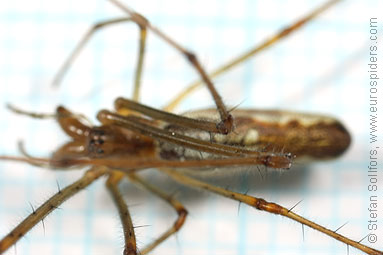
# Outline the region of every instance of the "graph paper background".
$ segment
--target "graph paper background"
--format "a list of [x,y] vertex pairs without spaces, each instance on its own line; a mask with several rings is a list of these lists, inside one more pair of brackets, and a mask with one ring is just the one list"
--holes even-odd
[[[289,207],[303,199],[295,211],[334,230],[348,221],[340,232],[358,241],[367,234],[368,204],[366,161],[368,157],[368,88],[367,71],[369,19],[383,9],[383,2],[377,1],[346,1],[333,8],[299,32],[215,81],[227,104],[233,106],[241,103],[241,107],[280,108],[328,113],[341,119],[353,134],[353,144],[340,160],[294,168],[286,174],[270,174],[262,180],[257,173],[248,176],[236,175],[227,182],[220,178],[220,184],[242,192],[250,188],[249,193]],[[63,104],[75,111],[93,117],[100,108],[112,108],[113,99],[119,96],[130,96],[137,46],[137,28],[132,24],[120,25],[97,33],[57,90],[49,84],[55,72],[91,24],[107,18],[123,16],[118,9],[106,1],[76,1],[17,0],[0,2],[0,154],[17,155],[17,140],[23,139],[29,152],[34,155],[47,156],[64,141],[65,137],[52,120],[35,120],[13,114],[5,110],[5,104],[9,102],[25,109],[40,112],[53,112],[57,104]],[[161,182],[168,193],[176,192],[190,213],[185,225],[176,237],[172,237],[158,248],[156,254],[347,254],[347,246],[306,228],[303,242],[301,226],[287,219],[254,210],[243,205],[238,209],[238,203],[203,192],[194,192],[174,186],[165,177],[148,175],[149,180]],[[258,0],[224,1],[179,0],[147,1],[124,1],[130,6],[145,15],[155,24],[179,42],[196,52],[202,62],[209,70],[256,44],[323,2],[303,0],[295,1],[262,1]],[[44,220],[45,230],[40,223],[6,254],[122,254],[123,240],[117,214],[101,180],[66,203]],[[81,176],[82,171],[56,172],[20,164],[0,162],[0,236],[4,235],[38,205],[57,191],[57,182],[62,188]],[[178,53],[150,34],[144,71],[142,102],[160,108],[190,82],[196,78],[196,74]],[[123,188],[136,226],[146,226],[137,229],[138,245],[142,247],[173,223],[176,215],[165,203],[127,183]],[[177,112],[213,105],[209,95],[203,88],[178,107]],[[383,249],[383,218],[380,210],[380,239],[373,247]],[[361,254],[351,248],[349,254]]]

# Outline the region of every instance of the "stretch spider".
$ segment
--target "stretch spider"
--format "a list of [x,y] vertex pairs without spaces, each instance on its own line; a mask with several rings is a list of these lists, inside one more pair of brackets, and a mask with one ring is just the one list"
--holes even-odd
[[[360,63],[357,54],[363,46],[363,39],[347,30],[347,26],[356,27],[348,19],[347,10],[369,8],[364,5],[351,6],[341,3],[316,20],[308,27],[266,52],[244,67],[214,80],[227,105],[281,107],[329,112],[351,122],[352,133],[360,134],[354,130],[355,112],[360,108],[351,104],[354,94],[348,95],[349,99],[339,102],[340,96],[350,92],[347,87],[341,86],[349,83]],[[27,52],[43,55],[30,59],[21,46],[17,52],[22,58],[17,55],[7,58],[3,84],[18,84],[4,89],[2,102],[10,102],[26,106],[34,111],[49,112],[59,101],[79,113],[92,113],[102,108],[110,108],[111,100],[121,95],[129,95],[131,79],[129,69],[134,68],[137,40],[132,40],[132,35],[136,35],[136,27],[130,24],[120,26],[129,28],[122,33],[113,29],[102,31],[106,38],[105,51],[101,37],[95,38],[74,65],[59,90],[53,91],[44,87],[56,69],[57,58],[64,59],[83,32],[58,28],[52,21],[42,28],[52,29],[67,37],[57,37],[48,31],[20,33],[24,38],[31,33],[44,36],[47,47],[36,45],[41,50]],[[255,249],[264,254],[297,252],[322,253],[345,252],[345,246],[306,229],[304,243],[300,226],[278,217],[256,212],[242,205],[237,217],[237,203],[209,197],[195,206],[195,198],[189,201],[196,210],[188,209],[192,215],[178,237],[181,241],[179,246],[174,240],[166,242],[158,248],[158,253],[222,254],[223,250],[231,254],[251,252]],[[258,179],[258,172],[249,179],[240,175],[228,186],[246,193],[248,186],[250,194],[291,206],[303,198],[299,213],[335,229],[346,221],[351,221],[342,231],[346,234],[358,233],[353,239],[357,239],[367,232],[364,220],[365,212],[351,206],[355,203],[355,193],[360,194],[357,199],[364,200],[363,193],[356,193],[366,187],[359,183],[365,173],[358,167],[356,155],[362,155],[363,143],[357,136],[355,147],[340,161],[320,164],[285,175],[269,174]],[[149,11],[145,13],[153,23],[196,52],[208,67],[215,66],[254,44],[308,11],[318,4],[299,9],[279,4],[279,8],[268,11],[261,3],[243,2],[243,11],[257,10],[264,21],[258,25],[256,15],[243,19],[240,13],[241,5],[224,7],[200,5],[193,2],[196,13],[205,13],[206,24],[190,24],[180,9],[168,23],[161,24]],[[17,244],[17,250],[25,253],[43,245],[46,252],[65,253],[69,248],[82,254],[98,251],[118,252],[117,228],[107,215],[113,213],[112,219],[117,219],[106,194],[101,194],[101,187],[93,187],[89,193],[80,195],[64,206],[65,210],[47,218],[44,231],[41,226],[36,228],[27,240]],[[29,207],[28,200],[34,207],[56,190],[56,178],[61,188],[82,175],[73,171],[59,174],[18,164],[4,163],[2,172],[7,178],[2,178],[2,186],[1,226],[19,221],[15,217],[11,220],[4,218]],[[168,99],[166,95],[176,94],[182,85],[195,78],[195,72],[186,62],[183,70],[184,60],[174,51],[150,35],[143,85],[142,102],[161,107]],[[51,124],[2,113],[9,130],[3,131],[6,154],[16,154],[6,149],[16,141],[15,133],[25,140],[27,149],[35,155],[40,155],[53,150],[60,142],[44,137],[56,137],[56,130]],[[171,209],[157,209],[157,200],[149,196],[127,204],[140,203],[131,208],[136,225],[150,225],[137,230],[139,241],[145,243],[148,238],[153,238],[172,222],[170,218]],[[204,25],[211,22],[220,9],[229,16],[229,25],[217,30],[218,37],[208,36],[213,32]],[[185,101],[181,108],[191,110],[190,103],[201,108],[204,103],[211,105],[210,95],[201,93],[197,98]],[[34,60],[28,82],[23,83],[22,69],[16,69],[7,63],[28,63],[27,59]],[[58,42],[68,42],[68,50],[62,50],[56,55],[49,52]],[[64,8],[60,8],[59,14],[54,12],[50,14],[52,19],[62,23]],[[24,43],[21,38],[14,45],[10,39],[3,44],[15,48]],[[117,9],[103,2],[96,13],[106,8]],[[92,15],[81,13],[77,17],[81,22]],[[246,32],[236,30],[245,24],[251,24]],[[350,38],[353,46],[345,47],[344,38]],[[92,16],[83,29],[99,18]],[[200,231],[207,225],[205,234],[198,234],[193,227]],[[124,58],[120,47],[130,51]],[[138,4],[130,3],[135,9],[144,10]],[[84,7],[87,12],[94,3],[89,3]],[[172,28],[180,30],[181,35],[175,35]],[[185,32],[187,26],[198,26]],[[276,23],[272,18],[285,19]],[[118,60],[110,60],[114,55],[118,55]],[[38,191],[37,198],[33,197],[34,190]],[[137,190],[129,193],[135,198]],[[356,214],[362,219],[353,221]],[[28,15],[20,23],[29,21]],[[174,3],[168,5],[173,8],[179,5]],[[36,21],[45,17],[38,14]],[[263,13],[272,13],[274,17],[267,16]],[[91,199],[102,200],[95,204]],[[205,55],[214,55],[205,60]],[[202,193],[191,193],[198,197]],[[166,4],[157,7],[165,9]],[[159,69],[153,70],[161,62]],[[172,193],[179,188],[172,188]]]

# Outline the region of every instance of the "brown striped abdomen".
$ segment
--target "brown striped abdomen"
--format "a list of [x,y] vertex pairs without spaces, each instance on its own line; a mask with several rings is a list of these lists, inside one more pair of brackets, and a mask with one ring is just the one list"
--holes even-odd
[[[248,147],[266,151],[279,152],[289,152],[296,156],[297,160],[304,159],[320,160],[334,158],[342,154],[349,146],[351,142],[351,137],[349,133],[339,121],[331,117],[320,115],[292,112],[288,111],[266,110],[250,110],[234,110],[232,113],[235,120],[235,131],[226,136],[218,134],[212,135],[214,142],[227,144]],[[218,116],[215,109],[206,109],[187,113],[186,115],[195,118],[203,119],[218,120]]]

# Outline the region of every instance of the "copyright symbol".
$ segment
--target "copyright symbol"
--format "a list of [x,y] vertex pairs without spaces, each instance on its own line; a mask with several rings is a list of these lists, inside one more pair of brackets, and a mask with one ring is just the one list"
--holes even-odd
[[368,238],[369,243],[376,243],[377,239],[377,238],[376,234],[370,234],[369,233]]

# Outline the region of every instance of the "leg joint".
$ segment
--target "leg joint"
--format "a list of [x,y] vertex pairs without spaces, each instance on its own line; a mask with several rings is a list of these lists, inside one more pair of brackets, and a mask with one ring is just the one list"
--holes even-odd
[[283,214],[283,211],[286,209],[281,206],[277,204],[268,202],[266,200],[259,198],[257,198],[255,203],[254,206],[256,209],[260,210],[265,211],[276,214]]
[[197,62],[197,57],[194,53],[189,51],[185,51],[184,53],[187,59],[192,63],[197,63],[198,61]]
[[185,221],[188,213],[186,209],[184,208],[177,210],[178,216],[179,214],[178,218],[174,224],[174,228],[178,231],[181,228]]
[[134,11],[131,15],[132,20],[137,23],[140,27],[142,29],[143,29],[149,26],[150,23],[149,23],[148,19],[147,19],[140,14],[135,12]]

